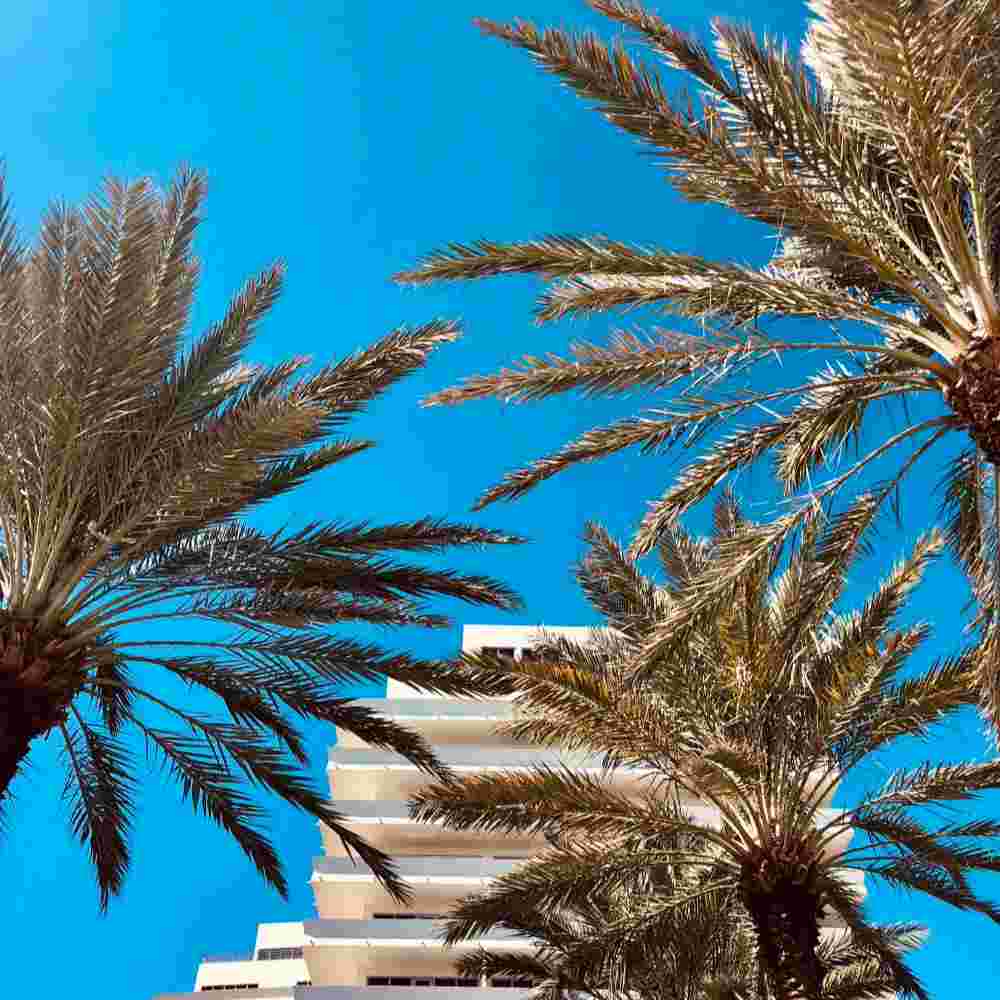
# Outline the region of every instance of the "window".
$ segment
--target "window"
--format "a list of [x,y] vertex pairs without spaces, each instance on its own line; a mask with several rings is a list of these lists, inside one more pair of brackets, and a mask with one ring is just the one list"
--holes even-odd
[[369,976],[366,980],[366,986],[400,986],[467,987],[476,988],[481,984],[477,978],[434,977],[397,977]]
[[232,984],[210,985],[201,987],[200,991],[239,990],[259,989],[259,984],[253,983],[241,983],[239,984]]
[[524,647],[521,651],[521,660],[528,662],[538,662],[541,658],[541,653],[534,647]]
[[515,647],[501,647],[483,646],[478,651],[479,653],[488,654],[493,654],[499,656],[504,656],[514,658],[515,652]]
[[372,913],[371,919],[394,919],[398,920],[415,919],[438,919],[444,916],[444,914],[438,913]]
[[299,959],[303,958],[303,951],[302,947],[289,947],[285,948],[273,948],[259,949],[256,956],[257,960],[276,960]]

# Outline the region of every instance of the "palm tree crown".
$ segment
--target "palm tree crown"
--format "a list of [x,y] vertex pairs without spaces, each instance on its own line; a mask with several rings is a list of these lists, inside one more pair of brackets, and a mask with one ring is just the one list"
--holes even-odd
[[[715,52],[629,0],[587,0],[594,9],[633,31],[659,61],[692,77],[699,97],[671,99],[655,71],[617,42],[609,47],[594,35],[478,20],[481,31],[525,50],[613,124],[647,145],[677,191],[691,201],[717,203],[776,230],[778,252],[761,269],[597,237],[549,236],[527,242],[452,244],[396,277],[409,284],[530,272],[553,280],[539,302],[538,322],[624,307],[650,307],[698,320],[698,334],[656,328],[644,335],[621,331],[609,345],[577,344],[569,357],[524,358],[519,367],[472,379],[429,398],[431,405],[494,396],[510,401],[533,400],[575,390],[595,394],[674,389],[666,407],[587,432],[554,454],[509,474],[478,501],[514,498],[571,465],[635,446],[651,451],[698,442],[740,419],[748,421],[714,440],[650,507],[632,547],[637,555],[653,550],[663,529],[741,467],[771,456],[784,490],[796,499],[776,521],[747,536],[673,620],[712,601],[753,560],[820,515],[828,502],[877,463],[897,463],[866,495],[871,519],[891,501],[901,480],[938,444],[958,434],[966,446],[946,471],[947,540],[970,572],[986,624],[992,620],[1000,579],[991,559],[1000,518],[981,510],[987,466],[1000,461],[1000,8],[989,0],[811,0],[812,22],[798,61],[776,41],[759,42],[749,29],[714,21]],[[870,417],[880,401],[925,400],[921,415],[892,434]],[[849,331],[781,338],[765,328],[769,321],[790,317],[851,325]],[[999,665],[979,679],[988,713],[1000,732]],[[823,359],[791,385],[775,358]],[[873,433],[858,460],[840,466],[848,442],[869,427]],[[839,465],[831,480],[814,484],[814,471]]]
[[[690,855],[710,846],[686,832],[648,840],[628,840],[621,845],[564,843],[494,881],[487,890],[463,900],[445,922],[448,944],[474,937],[497,926],[533,939],[535,952],[474,950],[463,952],[457,964],[462,976],[523,978],[535,982],[534,1000],[734,1000],[765,999],[751,925],[735,891],[717,892],[712,887],[713,871],[670,861],[643,866],[631,864],[634,852],[657,850]],[[842,933],[823,938],[816,950],[826,972],[822,995],[829,1000],[864,1000],[893,991],[897,977],[878,954],[858,948]],[[900,953],[914,946],[923,935],[911,925],[883,928],[885,940]]]
[[[133,755],[122,736],[131,728],[160,757],[193,804],[232,835],[268,882],[284,894],[286,885],[277,853],[261,827],[262,813],[242,784],[260,785],[329,824],[396,895],[404,891],[388,859],[352,832],[301,772],[305,743],[293,719],[322,719],[403,754],[423,768],[441,774],[431,749],[415,735],[338,695],[344,681],[388,676],[434,690],[467,692],[467,684],[446,662],[422,662],[372,645],[328,635],[327,626],[348,622],[441,626],[448,621],[425,607],[424,598],[441,595],[499,607],[516,606],[516,596],[489,578],[411,565],[388,554],[432,552],[453,545],[510,543],[518,539],[494,531],[427,518],[382,526],[354,519],[308,523],[295,532],[261,533],[239,516],[373,443],[343,436],[342,427],[385,389],[423,364],[432,350],[456,337],[455,326],[442,322],[392,333],[366,348],[305,376],[306,357],[257,368],[240,360],[282,287],[282,268],[276,265],[247,283],[220,320],[181,353],[199,270],[191,249],[205,188],[201,174],[183,170],[163,196],[146,180],[126,184],[113,180],[81,209],[52,207],[34,250],[21,247],[5,199],[0,206],[0,617],[0,795],[4,795],[35,739],[54,730],[64,738],[74,831],[90,849],[104,905],[121,887],[129,862],[128,834],[135,815]],[[226,716],[204,715],[158,692],[157,676],[170,675],[219,697]],[[229,638],[201,641],[182,625],[200,620],[237,627]],[[144,704],[180,723],[178,731],[152,723],[139,711]],[[155,621],[169,626],[158,638],[125,627]]]
[[[975,701],[968,682],[977,657],[974,649],[905,680],[898,675],[928,634],[926,625],[892,628],[908,594],[943,543],[935,534],[925,537],[854,613],[834,613],[847,569],[860,550],[844,516],[822,533],[810,532],[779,574],[774,557],[757,561],[686,631],[684,646],[650,659],[643,636],[697,582],[731,537],[752,529],[728,496],[717,506],[715,537],[702,542],[675,528],[660,544],[667,584],[654,584],[598,527],[591,530],[592,551],[579,572],[582,588],[608,624],[585,645],[555,639],[538,662],[513,663],[480,654],[466,660],[471,676],[501,674],[519,694],[522,715],[504,726],[509,735],[536,743],[601,753],[607,768],[641,767],[646,788],[638,797],[604,778],[544,767],[436,783],[414,797],[413,815],[465,829],[556,832],[570,844],[612,845],[645,838],[644,848],[591,860],[586,878],[615,886],[637,870],[671,865],[692,869],[704,880],[685,906],[713,893],[737,897],[754,929],[760,961],[778,998],[822,995],[826,974],[818,929],[823,913],[834,912],[852,933],[851,946],[876,958],[901,992],[924,997],[921,986],[900,960],[892,930],[871,927],[845,874],[852,868],[896,887],[917,890],[1000,922],[1000,909],[972,890],[969,873],[1000,869],[1000,855],[990,846],[1000,824],[990,820],[924,825],[935,804],[969,799],[1000,784],[999,764],[925,765],[892,774],[884,787],[865,793],[850,808],[828,812],[821,807],[841,778],[902,737],[925,737],[929,727]],[[522,884],[524,905],[549,906],[574,898],[571,875],[539,879],[534,895]],[[677,898],[651,899],[642,911],[643,934],[676,919]],[[703,839],[704,848],[678,847],[660,840],[681,834]],[[713,806],[717,817],[691,809],[691,798]],[[852,847],[855,832],[866,842]]]

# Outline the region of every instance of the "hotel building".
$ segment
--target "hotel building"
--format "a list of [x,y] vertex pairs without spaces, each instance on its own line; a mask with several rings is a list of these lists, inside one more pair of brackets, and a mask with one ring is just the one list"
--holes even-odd
[[[435,824],[414,823],[408,816],[406,800],[427,778],[422,772],[391,752],[370,748],[347,732],[338,732],[336,745],[330,749],[327,770],[332,800],[359,834],[394,857],[414,896],[406,908],[392,900],[363,865],[354,865],[335,835],[321,827],[323,855],[314,859],[311,880],[317,917],[297,922],[259,924],[252,954],[203,958],[191,993],[160,994],[153,1000],[187,1000],[207,991],[217,1000],[479,1000],[521,1000],[531,984],[503,979],[487,983],[459,978],[453,967],[456,950],[446,951],[437,936],[435,920],[463,896],[476,891],[545,845],[541,838],[451,831]],[[427,695],[390,680],[386,697],[362,703],[419,732],[434,745],[439,757],[459,774],[512,769],[543,762],[600,771],[600,755],[574,754],[516,744],[495,732],[496,723],[511,718],[515,708],[510,699],[467,700]],[[529,654],[539,630],[530,627],[468,625],[463,628],[462,651],[493,649],[519,658]],[[528,949],[530,944],[498,931],[463,946]],[[615,782],[624,787],[641,782],[641,771],[616,771]],[[585,641],[588,628],[546,628]],[[714,809],[691,802],[687,808],[710,819]]]

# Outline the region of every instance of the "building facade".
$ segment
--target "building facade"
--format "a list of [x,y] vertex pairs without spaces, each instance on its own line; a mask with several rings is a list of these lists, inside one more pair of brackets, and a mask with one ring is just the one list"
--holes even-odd
[[[259,925],[253,953],[245,956],[209,956],[200,962],[192,994],[160,994],[154,1000],[186,1000],[204,991],[221,1000],[481,1000],[521,1000],[531,984],[503,979],[487,983],[458,978],[453,966],[456,950],[446,951],[437,936],[435,922],[460,898],[476,891],[545,845],[540,838],[452,831],[435,824],[417,824],[408,817],[406,801],[427,777],[392,752],[372,749],[348,733],[339,731],[326,768],[334,805],[367,840],[394,857],[414,896],[405,909],[392,900],[363,865],[352,863],[337,837],[321,826],[323,855],[314,859],[311,879],[317,919]],[[390,681],[386,698],[363,703],[423,735],[434,746],[440,758],[459,774],[514,769],[542,762],[600,771],[600,755],[570,754],[516,744],[496,733],[496,724],[511,717],[515,709],[511,699],[467,700],[429,695]],[[496,650],[518,658],[529,653],[539,631],[532,627],[467,625],[463,628],[462,651]],[[531,946],[499,931],[464,946],[523,949]],[[624,788],[642,781],[641,771],[619,771],[614,780]],[[587,628],[545,628],[547,632],[586,639]],[[711,820],[712,810],[693,801],[687,807]]]

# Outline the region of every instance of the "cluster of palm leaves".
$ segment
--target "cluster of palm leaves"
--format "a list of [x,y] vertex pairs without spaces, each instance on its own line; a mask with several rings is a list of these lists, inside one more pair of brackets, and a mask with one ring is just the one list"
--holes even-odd
[[[664,582],[653,581],[596,525],[589,531],[590,551],[577,573],[582,589],[606,623],[585,644],[554,637],[542,641],[537,659],[516,662],[490,654],[466,655],[469,677],[505,679],[518,696],[519,714],[502,729],[514,739],[602,756],[603,774],[544,767],[440,781],[414,796],[413,815],[461,829],[550,834],[556,847],[459,907],[449,921],[449,938],[456,941],[498,924],[544,942],[539,955],[524,962],[552,991],[584,988],[599,996],[701,997],[724,989],[739,997],[876,997],[890,988],[918,998],[928,995],[901,957],[920,932],[914,925],[879,927],[868,922],[851,871],[1000,920],[1000,909],[977,893],[968,880],[975,872],[1000,870],[1000,821],[942,822],[939,805],[968,800],[1000,785],[999,762],[940,765],[929,762],[894,774],[841,811],[826,806],[839,781],[905,737],[926,738],[929,728],[975,703],[975,649],[904,678],[907,662],[930,635],[924,623],[894,628],[906,599],[944,543],[932,532],[888,574],[857,612],[835,613],[848,570],[862,550],[848,519],[834,520],[824,532],[810,532],[780,572],[774,557],[765,557],[731,586],[690,630],[684,648],[650,659],[644,653],[649,634],[739,535],[753,530],[730,496],[717,505],[715,534],[703,541],[674,528],[659,543]],[[643,775],[638,794],[614,781],[622,767]],[[511,966],[508,955],[479,955],[480,966],[493,972]],[[824,940],[820,927],[833,917],[849,934]],[[824,571],[834,548],[842,565],[835,585]],[[664,978],[667,963],[683,971]]]
[[[698,98],[673,99],[655,71],[621,43],[518,23],[478,22],[484,32],[522,49],[654,154],[684,198],[719,204],[775,229],[778,251],[761,269],[598,237],[550,236],[521,243],[453,243],[397,277],[410,283],[532,272],[552,281],[539,300],[538,322],[618,309],[664,310],[697,322],[687,330],[626,331],[436,393],[428,403],[663,391],[663,407],[588,433],[487,490],[477,506],[517,497],[566,468],[628,448],[704,447],[651,506],[627,552],[594,525],[577,579],[606,624],[583,645],[552,637],[530,663],[483,655],[428,662],[329,632],[346,623],[443,626],[432,597],[512,609],[518,598],[493,578],[432,568],[407,558],[456,546],[517,543],[512,535],[431,518],[374,526],[361,513],[270,534],[251,526],[249,512],[371,444],[342,435],[347,421],[458,333],[447,321],[397,331],[341,360],[310,371],[307,357],[261,368],[242,360],[282,287],[280,266],[250,280],[219,321],[184,348],[199,268],[192,250],[205,181],[187,170],[162,194],[149,182],[112,182],[80,209],[53,207],[34,247],[24,247],[0,197],[0,801],[38,738],[57,732],[64,742],[72,824],[95,864],[103,905],[123,886],[137,789],[130,732],[161,758],[191,802],[232,835],[268,882],[284,892],[284,875],[250,788],[263,787],[329,825],[398,899],[407,893],[389,858],[361,839],[304,776],[303,720],[329,722],[403,755],[436,779],[414,802],[415,815],[461,828],[545,833],[552,848],[459,907],[448,923],[452,942],[499,925],[536,939],[534,955],[470,953],[466,973],[537,979],[547,997],[822,1000],[927,994],[904,960],[920,928],[869,922],[852,871],[1000,920],[1000,911],[974,889],[969,876],[1000,869],[1000,822],[943,820],[935,807],[1000,787],[1000,763],[926,764],[897,773],[840,812],[827,807],[837,783],[901,738],[926,737],[934,724],[976,704],[1000,731],[1000,189],[1000,7],[992,0],[810,0],[814,17],[799,59],[741,26],[715,23],[715,52],[632,1],[588,2],[699,87]],[[515,692],[520,709],[509,736],[602,756],[601,775],[543,768],[455,780],[418,736],[342,697],[344,682],[386,677],[453,696]],[[856,612],[838,610],[848,573],[905,476],[956,434],[963,447],[944,472],[944,533],[927,533]],[[973,642],[925,672],[905,673],[929,628],[894,624],[926,564],[948,547],[968,574],[974,599]],[[774,520],[750,523],[725,493],[709,540],[687,535],[678,520],[737,471],[768,459],[790,503]],[[217,698],[219,714],[200,713],[160,689],[168,674]],[[918,401],[922,417],[881,435],[873,404]],[[775,336],[771,321],[810,320],[804,336]],[[772,360],[816,365],[790,385]],[[645,776],[639,794],[614,784],[622,767]],[[658,552],[662,578],[645,576],[636,559]],[[175,628],[186,621],[221,626],[221,634]]]
[[[734,892],[714,888],[709,869],[670,860],[670,852],[704,851],[704,839],[674,832],[656,840],[627,841],[618,847],[564,846],[499,879],[490,890],[462,902],[448,918],[446,941],[453,943],[473,937],[489,928],[502,927],[535,941],[535,952],[477,950],[465,953],[457,965],[464,975],[492,978],[500,976],[536,983],[536,1000],[606,1000],[626,996],[641,1000],[743,1000],[768,994],[751,925]],[[848,934],[833,932],[820,941],[816,951],[825,973],[821,997],[848,1000],[887,995],[897,987],[900,976],[873,948],[858,947]],[[880,928],[881,942],[901,955],[923,940],[917,926],[900,925]],[[632,863],[635,849],[647,860],[651,848],[664,853],[659,862]]]
[[[464,828],[544,832],[560,838],[557,852],[462,906],[449,925],[454,939],[498,923],[531,934],[544,944],[534,962],[555,995],[681,995],[642,978],[649,962],[681,962],[682,916],[697,930],[710,902],[735,904],[750,922],[756,975],[736,971],[729,984],[741,996],[877,995],[885,990],[924,995],[900,957],[912,928],[873,928],[843,875],[849,868],[998,919],[1000,911],[972,891],[967,875],[1000,861],[990,845],[1000,828],[990,820],[925,825],[935,803],[963,800],[998,785],[998,764],[926,765],[896,775],[836,818],[823,818],[821,804],[842,776],[902,736],[925,736],[931,724],[975,704],[1000,736],[1000,570],[1000,8],[991,0],[810,0],[813,17],[799,58],[746,28],[714,21],[714,50],[630,0],[587,0],[655,57],[695,82],[697,96],[672,97],[655,69],[622,42],[517,22],[476,21],[483,32],[519,48],[649,150],[683,198],[727,207],[774,230],[777,250],[759,269],[596,236],[554,235],[517,243],[452,243],[396,277],[411,284],[528,272],[549,280],[536,309],[538,323],[613,310],[671,313],[696,322],[683,329],[618,330],[608,344],[576,343],[568,356],[524,357],[518,365],[435,393],[426,404],[453,404],[486,397],[521,403],[566,394],[663,393],[661,407],[586,433],[486,490],[476,507],[521,496],[552,475],[630,447],[656,453],[678,445],[696,453],[651,505],[626,553],[595,528],[581,584],[609,625],[586,646],[553,641],[540,661],[514,664],[473,656],[466,668],[484,682],[506,674],[527,714],[506,728],[513,737],[601,753],[608,768],[642,767],[650,783],[638,801],[603,780],[546,770],[437,783],[414,801],[415,815]],[[846,572],[907,476],[952,441],[961,447],[942,475],[944,532],[925,536],[858,613],[834,613]],[[923,626],[890,631],[890,624],[928,559],[947,546],[971,582],[974,643],[921,675],[899,673],[927,634]],[[679,519],[741,469],[768,460],[788,502],[771,520],[749,524],[724,500],[710,543],[686,536]],[[818,930],[829,912],[849,929],[850,962],[830,961]],[[717,992],[712,965],[682,959],[696,996]],[[649,880],[671,864],[700,887],[651,892]],[[707,829],[676,795],[711,802],[722,821]],[[878,419],[884,403],[917,404],[897,432]],[[666,583],[641,577],[634,560],[659,550]],[[774,333],[775,320],[804,319],[800,335]],[[848,845],[851,828],[867,839],[863,848]],[[852,986],[830,978],[851,968]],[[703,837],[703,849],[671,839]],[[503,960],[483,955],[483,969]]]
[[[396,277],[411,284],[528,272],[550,280],[535,314],[538,322],[620,309],[668,312],[698,321],[694,330],[618,331],[609,344],[577,343],[569,356],[526,357],[517,365],[430,396],[429,405],[492,397],[516,403],[569,393],[670,392],[662,407],[587,433],[549,456],[505,476],[477,505],[516,498],[566,468],[628,448],[704,447],[651,506],[626,554],[595,528],[581,584],[609,625],[587,647],[555,642],[540,662],[514,665],[472,659],[472,674],[508,673],[529,715],[507,727],[513,736],[603,753],[607,767],[638,766],[652,773],[649,790],[638,803],[608,784],[550,770],[441,783],[417,798],[415,814],[467,828],[553,831],[602,844],[592,856],[553,856],[460,908],[450,927],[456,939],[496,922],[535,928],[553,988],[574,978],[595,996],[665,994],[627,972],[649,967],[630,947],[653,939],[661,962],[678,960],[678,914],[728,892],[750,917],[759,981],[739,995],[822,996],[836,965],[820,954],[819,916],[833,910],[847,926],[866,971],[899,992],[922,995],[888,929],[870,927],[842,875],[850,867],[996,918],[1000,912],[971,892],[966,873],[998,863],[989,842],[1000,828],[987,821],[926,826],[914,808],[997,788],[998,765],[924,766],[896,775],[833,821],[818,816],[823,790],[893,741],[974,703],[1000,731],[1000,672],[995,640],[1000,528],[1000,187],[996,184],[1000,117],[1000,8],[989,0],[817,0],[800,59],[743,27],[714,22],[715,51],[628,0],[588,0],[593,8],[629,30],[658,60],[694,79],[698,97],[671,98],[656,72],[621,43],[517,22],[477,21],[483,32],[524,50],[613,123],[645,144],[684,198],[723,205],[775,229],[778,249],[766,267],[755,268],[597,237],[555,235],[520,243],[452,243]],[[863,540],[917,463],[955,434],[964,446],[943,475],[944,534],[927,536],[855,615],[834,614],[844,577]],[[923,674],[900,681],[898,672],[927,634],[922,628],[887,631],[926,560],[946,544],[972,584],[978,642]],[[679,530],[679,518],[739,470],[766,459],[790,502],[772,521],[748,525],[723,503],[713,541],[701,544]],[[704,878],[697,891],[629,892],[631,882],[670,862]],[[920,402],[922,416],[890,434],[872,420],[884,402]],[[666,793],[709,800],[721,814],[721,828],[707,831]],[[665,585],[641,577],[634,559],[657,550],[663,555]],[[582,916],[577,909],[613,885],[616,908]],[[636,851],[634,840],[703,836],[705,849],[666,843]],[[812,320],[799,337],[772,333],[772,320]],[[686,961],[703,996],[714,970]],[[785,545],[797,539],[786,571],[768,588]],[[835,843],[852,828],[868,839],[861,849]],[[851,441],[863,445],[856,460],[844,461]],[[774,359],[798,358],[792,368],[768,366]]]
[[[266,880],[284,894],[287,882],[250,787],[264,788],[329,825],[397,897],[406,893],[390,859],[355,834],[302,770],[307,758],[300,722],[312,719],[343,727],[375,745],[392,749],[430,773],[442,773],[433,751],[420,737],[342,696],[344,683],[388,677],[435,692],[467,693],[469,684],[446,661],[425,661],[329,633],[329,627],[352,622],[439,627],[450,621],[425,604],[433,596],[510,609],[519,603],[510,589],[488,577],[459,574],[395,559],[392,554],[433,553],[450,546],[507,544],[520,540],[505,533],[426,517],[403,523],[370,524],[361,513],[270,534],[252,527],[242,515],[373,444],[342,433],[351,417],[458,334],[445,321],[394,331],[370,346],[306,375],[307,357],[254,367],[241,360],[281,289],[283,268],[276,265],[247,283],[220,320],[182,351],[199,270],[191,248],[206,184],[201,174],[184,170],[163,195],[149,181],[113,182],[80,209],[52,207],[34,249],[20,244],[6,200],[0,202],[0,663],[0,798],[4,796],[35,740],[55,731],[64,741],[73,830],[90,849],[105,907],[126,876],[137,785],[131,729],[161,759],[190,802],[233,836]],[[160,680],[170,675],[215,697],[221,713],[206,714],[165,693]],[[192,626],[199,622],[231,627],[222,636]],[[143,706],[175,724],[151,721]]]
[[[649,452],[706,442],[705,451],[681,471],[649,509],[631,547],[634,554],[650,553],[667,527],[735,472],[767,457],[790,500],[783,514],[747,536],[660,626],[655,641],[665,641],[754,561],[825,512],[867,469],[895,462],[886,478],[868,489],[863,517],[871,521],[894,499],[899,484],[937,446],[958,435],[966,446],[945,472],[948,542],[970,571],[986,622],[992,620],[997,519],[982,506],[986,478],[1000,458],[1000,157],[1000,8],[990,0],[810,0],[813,19],[799,60],[777,41],[759,42],[749,29],[714,21],[715,57],[703,43],[629,0],[587,0],[592,8],[633,32],[658,62],[689,75],[698,94],[673,100],[656,72],[620,42],[608,45],[595,35],[478,20],[481,31],[523,49],[612,123],[644,143],[682,197],[721,205],[774,228],[778,249],[767,266],[756,268],[596,237],[551,236],[515,244],[485,240],[439,249],[396,279],[415,284],[525,272],[552,279],[539,301],[538,322],[621,308],[644,308],[696,319],[697,333],[650,327],[641,334],[621,330],[608,345],[577,343],[568,357],[525,357],[518,367],[469,380],[429,397],[432,405],[489,397],[520,403],[574,391],[597,395],[673,390],[661,408],[590,431],[528,467],[510,473],[480,498],[479,506],[517,497],[570,466],[635,446]],[[894,433],[863,434],[880,414],[876,402],[922,401],[929,414]],[[791,318],[820,321],[833,333],[777,336],[770,323]],[[980,679],[987,713],[1000,721],[1000,671],[990,667]],[[770,362],[817,359],[812,372],[789,385]],[[868,440],[858,460],[844,463],[846,443]]]

